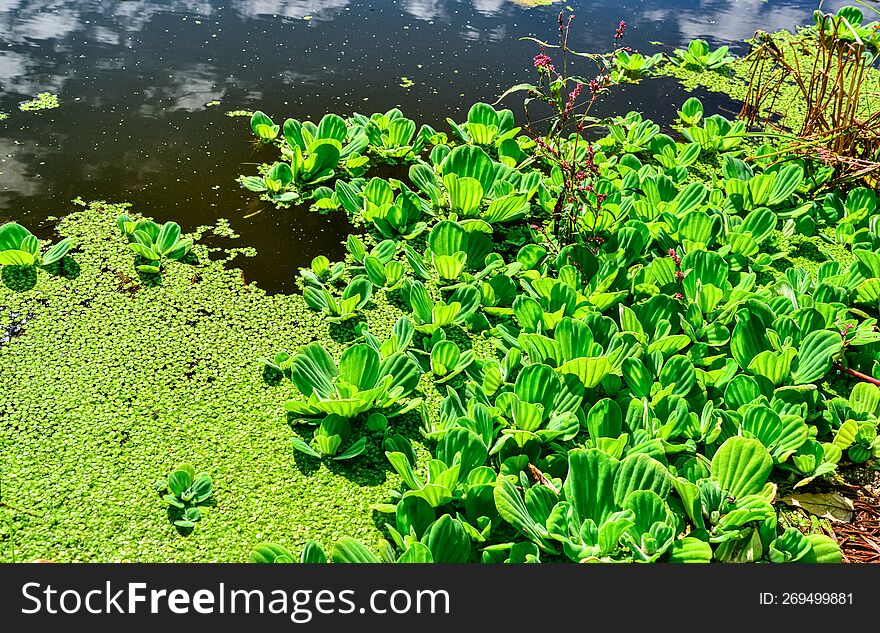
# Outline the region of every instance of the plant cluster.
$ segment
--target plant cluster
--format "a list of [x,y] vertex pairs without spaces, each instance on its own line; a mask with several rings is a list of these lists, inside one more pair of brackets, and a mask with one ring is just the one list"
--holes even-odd
[[706,40],[696,39],[690,42],[686,50],[676,49],[671,60],[673,64],[697,70],[719,70],[729,68],[735,58],[728,54],[729,48],[723,45],[712,52]]
[[[25,290],[35,287],[39,269],[52,270],[61,266],[73,244],[70,238],[63,239],[43,252],[37,237],[18,223],[8,222],[0,226],[0,272],[4,285],[14,290]],[[65,272],[60,267],[58,272]]]
[[[875,53],[880,49],[880,21],[865,22],[863,13],[858,7],[846,6],[840,8],[835,15],[824,14],[820,9],[814,12],[815,30],[829,34],[844,42],[858,42],[863,44],[871,51]],[[880,14],[877,10],[869,5],[862,5],[876,13]]]
[[[599,122],[587,113],[612,82],[613,61],[592,55],[600,74],[589,82],[569,73],[569,23],[560,14],[558,48],[545,44],[534,60],[539,83],[516,87],[553,108],[548,130],[515,126],[511,112],[480,102],[448,134],[417,125],[398,111],[346,118],[328,113],[318,124],[290,119],[280,126],[258,111],[250,122],[256,137],[279,148],[282,159],[245,184],[281,205],[307,199],[321,209],[342,209],[366,228],[363,236],[349,236],[342,262],[318,256],[302,274],[303,298],[293,297],[278,331],[338,327],[344,340],[299,335],[292,349],[263,359],[263,377],[272,383],[259,407],[284,390],[288,421],[313,426],[312,437],[293,440],[295,450],[334,465],[381,449],[399,485],[376,510],[387,518],[378,553],[355,538],[339,537],[327,553],[310,539],[299,557],[278,544],[259,544],[252,555],[258,562],[710,562],[835,562],[842,557],[834,538],[781,526],[777,500],[836,480],[844,469],[880,458],[880,330],[880,221],[873,189],[837,186],[833,171],[813,156],[749,138],[744,122],[706,113],[697,98],[686,101],[672,130],[633,112]],[[192,246],[176,225],[118,217],[142,272],[160,272],[163,260],[181,259]],[[191,529],[211,496],[212,480],[184,463],[157,485],[178,528]],[[13,259],[40,252],[20,228],[2,230]],[[174,300],[156,304],[170,320],[190,304],[191,280]],[[408,164],[406,180],[372,175],[369,169],[382,161]],[[228,336],[228,320],[218,319],[217,340],[239,352],[253,334]],[[164,368],[141,331],[128,331],[148,353],[137,358],[159,375]],[[223,353],[192,343],[212,364],[200,376],[233,365]],[[286,307],[254,297],[234,317]],[[807,266],[800,249],[819,243],[821,261]],[[427,459],[404,425],[416,418]],[[131,350],[115,347],[109,365],[115,369]],[[595,141],[586,132],[601,126],[607,133]],[[139,402],[159,417],[159,405]]]
[[157,481],[154,485],[155,490],[163,495],[163,500],[169,505],[169,517],[175,526],[185,529],[192,529],[203,516],[201,507],[208,504],[212,497],[213,485],[211,477],[206,473],[197,473],[192,465],[185,463],[177,465],[168,477]]
[[57,95],[48,92],[39,93],[35,98],[20,103],[19,108],[22,111],[30,112],[58,108],[60,104]]
[[189,253],[193,244],[193,239],[185,239],[181,237],[181,228],[177,223],[170,221],[162,225],[148,219],[132,220],[129,216],[122,214],[115,220],[120,231],[129,239],[129,246],[139,259],[137,270],[142,273],[155,274],[161,272],[166,261],[178,261],[184,259]]
[[[880,458],[880,337],[876,315],[880,305],[880,263],[876,195],[866,188],[838,189],[820,161],[748,139],[745,123],[705,113],[701,101],[691,98],[680,109],[679,141],[636,112],[605,121],[607,135],[592,143],[582,133],[597,122],[572,114],[579,86],[542,51],[535,63],[544,83],[522,88],[556,106],[556,118],[544,136],[522,136],[504,111],[478,103],[464,125],[453,124],[450,140],[413,159],[408,182],[382,178],[338,180],[329,200],[365,222],[375,256],[360,238],[350,240],[345,262],[318,261],[303,273],[305,283],[332,286],[367,277],[375,293],[397,293],[407,314],[384,342],[363,329],[342,357],[374,351],[366,384],[348,377],[335,392],[336,366],[328,356],[300,375],[322,376],[323,391],[298,384],[312,416],[322,398],[345,396],[353,419],[376,405],[355,395],[372,387],[387,354],[409,359],[413,386],[420,374],[446,397],[420,402],[421,431],[432,458],[419,464],[409,441],[385,426],[382,443],[388,461],[403,483],[390,503],[376,508],[390,516],[379,555],[353,539],[339,539],[328,556],[312,542],[299,560],[349,562],[724,561],[835,562],[842,556],[834,538],[781,527],[775,505],[778,498],[835,478],[842,467]],[[818,236],[847,252],[815,266],[781,266],[809,236]],[[279,545],[262,544],[253,553],[260,562],[290,562],[298,558]],[[460,337],[490,341],[493,352],[461,349]],[[728,53],[691,50],[711,69]],[[376,222],[376,208],[396,208],[393,222]],[[309,358],[318,350],[311,344],[298,353]],[[591,102],[608,84],[604,81],[587,97]],[[567,24],[559,20],[564,52]],[[334,451],[345,434],[332,433]]]
[[376,113],[369,116],[358,114],[346,119],[334,114],[327,114],[317,123],[288,119],[281,125],[275,124],[269,116],[260,111],[254,112],[251,119],[251,131],[263,144],[273,144],[280,150],[281,160],[270,165],[263,165],[260,176],[241,176],[240,182],[246,189],[262,194],[265,199],[281,205],[310,201],[319,208],[328,208],[327,198],[334,192],[321,184],[336,177],[357,177],[362,175],[371,161],[390,162],[408,162],[428,144],[446,140],[427,125],[418,130],[414,121],[405,117],[399,110],[393,109],[385,113]]
[[779,110],[786,111],[796,104],[804,110],[799,129],[781,131],[788,136],[784,151],[804,156],[819,155],[838,181],[857,181],[864,178],[875,180],[880,167],[880,112],[876,87],[877,47],[880,36],[880,22],[863,25],[863,13],[856,7],[846,6],[836,14],[815,11],[816,28],[808,29],[797,35],[756,33],[754,49],[746,59],[749,63],[748,84],[741,115],[751,125],[768,120]]

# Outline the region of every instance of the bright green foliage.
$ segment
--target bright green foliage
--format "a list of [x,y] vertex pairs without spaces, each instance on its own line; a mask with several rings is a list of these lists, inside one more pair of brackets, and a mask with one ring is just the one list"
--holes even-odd
[[671,61],[675,64],[698,70],[721,70],[727,68],[734,62],[735,57],[728,55],[728,46],[722,46],[712,52],[707,42],[701,39],[694,39],[689,44],[687,50],[676,49]]
[[662,59],[662,54],[658,53],[650,56],[646,56],[640,53],[627,51],[622,49],[617,51],[613,59],[613,63],[615,70],[611,76],[612,81],[619,81],[629,79],[637,79],[649,73],[651,69],[659,63]]
[[337,365],[327,351],[318,343],[312,343],[301,348],[290,360],[290,379],[307,401],[291,400],[285,403],[285,408],[294,415],[309,419],[320,418],[331,414],[350,419],[370,410],[395,408],[398,414],[416,405],[418,401],[405,401],[419,383],[420,374],[416,363],[402,352],[396,352],[384,357],[369,344],[356,344],[346,349]]
[[30,112],[59,108],[60,104],[57,95],[47,92],[42,92],[32,99],[20,103],[19,108],[21,111]]
[[[251,561],[257,563],[294,563],[294,557],[292,553],[282,546],[272,543],[262,543],[255,546],[251,554]],[[299,563],[323,563],[327,562],[326,556],[318,543],[311,540],[307,540],[299,558]]]
[[424,279],[439,279],[446,283],[459,280],[472,281],[481,279],[497,268],[501,263],[496,256],[491,256],[492,242],[482,223],[460,223],[452,221],[443,221],[434,225],[428,236],[428,246],[424,254],[420,254],[410,247],[405,248],[407,260],[416,275]]
[[166,479],[158,480],[154,486],[157,491],[163,494],[163,499],[171,508],[169,515],[173,523],[179,528],[190,529],[202,518],[201,506],[205,505],[211,498],[213,489],[213,483],[211,477],[206,473],[197,473],[192,465],[184,463],[177,466]]
[[510,155],[509,146],[510,142],[516,143],[516,137],[522,128],[515,126],[513,113],[510,109],[497,110],[491,105],[484,103],[476,103],[469,109],[467,121],[462,124],[457,124],[451,119],[447,118],[447,122],[458,139],[464,142],[486,147],[492,147],[500,154]]
[[356,113],[349,122],[353,130],[365,136],[369,144],[369,151],[385,161],[411,160],[423,150],[427,145],[445,142],[445,135],[439,134],[427,125],[422,126],[418,131],[414,121],[405,117],[401,111],[395,108],[385,113],[375,113],[368,117]]
[[117,218],[116,223],[121,232],[128,237],[130,249],[147,263],[137,264],[138,271],[146,273],[159,273],[162,269],[166,260],[179,261],[188,255],[193,245],[193,239],[181,238],[181,228],[177,223],[169,221],[162,225],[147,219],[135,221],[123,213]]
[[337,262],[332,265],[327,257],[321,255],[313,258],[310,269],[300,269],[300,274],[305,278],[307,282],[316,286],[320,286],[332,283],[339,279],[345,271],[345,264],[342,262]]
[[300,197],[297,192],[287,190],[293,182],[294,174],[289,164],[278,162],[272,165],[263,176],[242,177],[241,182],[244,187],[251,191],[267,194],[273,201],[280,203],[295,202]]
[[[320,208],[342,207],[365,231],[347,238],[344,262],[318,257],[302,273],[303,296],[271,296],[243,290],[234,272],[208,262],[206,291],[170,267],[168,286],[140,290],[146,297],[123,298],[104,277],[123,260],[100,239],[85,245],[98,332],[109,339],[107,353],[97,349],[99,380],[77,381],[81,418],[97,420],[99,431],[63,448],[81,459],[91,451],[131,467],[127,437],[114,427],[115,414],[140,413],[122,429],[142,446],[139,459],[195,446],[194,460],[224,451],[214,466],[252,474],[259,484],[259,504],[242,491],[229,508],[254,544],[269,534],[296,534],[295,550],[263,542],[251,554],[256,562],[459,562],[618,561],[649,562],[839,562],[841,550],[829,537],[785,529],[777,517],[777,498],[879,458],[880,389],[845,370],[879,376],[880,238],[876,194],[865,186],[834,190],[821,163],[752,142],[742,124],[707,112],[691,98],[679,110],[678,139],[636,112],[609,120],[609,135],[595,143],[576,135],[558,139],[558,151],[589,167],[595,205],[572,209],[574,232],[556,241],[553,226],[566,179],[559,165],[518,133],[507,113],[479,103],[448,138],[393,111],[368,117],[327,115],[317,124],[289,120],[280,128],[256,115],[255,133],[282,151],[282,160],[262,170],[264,194],[311,200]],[[22,364],[41,388],[47,385],[29,361],[60,362],[68,374],[86,373],[77,359],[93,334],[75,330],[72,343],[46,318],[14,343],[0,347],[4,362]],[[69,422],[68,411],[27,392],[3,403],[26,443],[7,427],[3,441],[44,457],[45,424],[28,422],[45,405],[52,423]],[[368,502],[387,522],[381,545],[369,519],[339,511],[350,532],[325,511],[327,495],[365,511]],[[25,496],[50,503],[30,482],[46,476],[37,459],[12,463]],[[407,162],[409,182],[380,177],[366,170],[380,162]],[[177,323],[196,305],[210,307],[210,317]],[[246,551],[230,523],[217,539]],[[79,309],[50,282],[52,302]],[[152,328],[158,314],[186,336]],[[28,527],[41,546],[63,540]],[[42,350],[54,338],[66,347],[63,357]],[[76,233],[105,235],[82,217]],[[150,434],[150,415],[173,440]],[[281,512],[258,511],[279,495]],[[270,353],[292,336],[291,352]],[[89,544],[106,556],[107,546],[95,538]],[[287,425],[276,403],[286,397]],[[27,298],[4,294],[3,300],[21,304]],[[268,353],[259,372],[251,359]],[[60,527],[66,539],[79,528]]]
[[[387,181],[380,178],[373,178],[361,186],[354,181],[350,183],[337,180],[335,195],[342,207],[352,216],[362,216],[365,221],[371,222],[379,233],[385,238],[410,240],[421,234],[427,226],[422,219],[422,201],[404,185],[398,181]],[[395,193],[396,188],[400,193]]]
[[0,266],[4,285],[14,290],[29,290],[35,285],[37,278],[37,269],[51,267],[55,265],[63,266],[58,270],[64,273],[63,262],[73,245],[72,239],[65,238],[42,252],[38,238],[18,223],[8,222],[0,226]]
[[329,322],[340,322],[356,317],[359,310],[365,306],[372,294],[372,285],[367,276],[359,276],[352,280],[345,288],[340,297],[336,297],[329,288],[322,284],[317,286],[308,285],[303,294],[307,304],[310,308],[321,311],[326,315]]
[[880,22],[876,21],[865,23],[862,9],[854,6],[845,6],[840,8],[836,14],[826,14],[822,11],[817,9],[814,14],[816,28],[824,28],[826,32],[836,32],[838,37],[845,41],[853,42],[858,38],[867,48],[876,52],[880,47]]
[[722,115],[715,114],[703,119],[702,125],[692,125],[683,129],[682,132],[688,140],[699,144],[704,151],[725,152],[736,148],[741,145],[745,131],[745,123],[741,121],[731,122]]
[[335,114],[325,115],[318,124],[288,118],[281,127],[277,125],[264,113],[257,111],[252,115],[251,128],[255,135],[265,143],[273,143],[279,146],[283,161],[261,167],[261,176],[241,176],[238,181],[248,190],[262,194],[267,199],[282,205],[290,204],[312,199],[318,192],[318,187],[341,172],[351,175],[361,175],[369,159],[360,154],[367,148],[369,141],[362,128],[351,125]]
[[362,437],[353,443],[343,451],[340,451],[342,445],[348,443],[351,435],[351,426],[348,418],[335,414],[328,414],[320,424],[313,437],[311,443],[306,443],[300,438],[294,438],[293,443],[295,449],[315,458],[330,457],[335,460],[343,460],[355,457],[363,453],[366,447],[366,438]]
[[[748,160],[744,125],[704,111],[701,101],[689,98],[679,112],[683,142],[661,132],[660,126],[634,112],[614,119],[590,155],[600,171],[594,189],[603,195],[602,218],[580,218],[583,239],[557,248],[523,228],[522,214],[548,225],[563,179],[555,166],[504,160],[500,142],[493,126],[512,131],[501,113],[478,104],[465,124],[452,127],[462,145],[435,145],[427,158],[410,165],[410,184],[377,178],[337,182],[333,196],[351,217],[365,219],[371,235],[349,238],[347,264],[353,276],[366,275],[378,295],[394,290],[411,313],[379,337],[359,327],[361,353],[372,355],[367,367],[400,353],[422,371],[430,392],[420,408],[423,435],[434,444],[428,463],[419,460],[410,442],[377,416],[365,428],[383,434],[387,460],[403,484],[382,511],[394,515],[378,554],[358,541],[341,539],[329,559],[336,561],[632,561],[839,561],[840,551],[830,539],[778,529],[775,488],[805,487],[836,472],[840,463],[871,461],[878,454],[876,393],[859,386],[848,401],[825,389],[836,368],[851,362],[873,372],[877,363],[875,319],[847,311],[853,301],[880,306],[880,241],[875,230],[876,197],[861,189],[827,195],[817,213],[805,160],[766,160],[773,147],[764,145]],[[854,257],[812,270],[795,264],[788,241],[808,214],[817,225],[841,224]],[[374,382],[348,389],[350,403],[332,403],[336,371],[329,361],[325,384],[298,385],[309,400],[307,415],[315,420],[330,412],[355,420],[380,407],[371,400]],[[352,441],[345,433],[320,432],[302,451],[329,457]],[[307,276],[311,287],[342,270],[322,260]],[[278,373],[296,372],[289,359],[266,363]],[[586,160],[588,141],[571,138],[579,157]],[[712,169],[712,178],[693,177],[691,171]],[[311,366],[302,376],[322,374]]]
[[647,150],[654,139],[660,133],[660,126],[649,120],[643,119],[640,113],[632,111],[623,117],[616,117],[612,124],[608,126],[609,135],[601,144],[606,145],[620,144],[624,153],[638,153]]
[[280,130],[280,126],[274,124],[270,117],[261,111],[257,111],[252,114],[250,121],[251,129],[255,136],[265,143],[269,143],[277,138]]
[[476,310],[478,302],[478,294],[471,286],[465,286],[456,291],[450,298],[448,302],[442,300],[436,301],[431,297],[423,284],[419,280],[407,284],[404,290],[407,302],[412,310],[415,326],[418,331],[431,335],[448,326],[462,325]]

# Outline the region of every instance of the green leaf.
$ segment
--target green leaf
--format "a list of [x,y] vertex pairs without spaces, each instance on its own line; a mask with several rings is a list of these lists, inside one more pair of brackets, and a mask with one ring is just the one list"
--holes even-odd
[[770,545],[768,556],[771,562],[778,563],[796,562],[806,556],[812,549],[810,541],[797,529],[793,527],[786,529],[784,533],[776,538]]
[[23,241],[32,234],[26,228],[15,222],[9,222],[0,226],[0,251],[19,250]]
[[792,348],[787,348],[781,352],[774,352],[770,350],[764,350],[755,355],[749,363],[747,369],[752,373],[756,375],[765,377],[776,386],[780,385],[788,378],[792,362],[796,355],[796,351]]
[[619,437],[622,431],[623,423],[622,413],[618,404],[609,398],[604,398],[591,407],[587,416],[587,426],[593,439],[605,437],[606,438],[615,438]]
[[367,390],[375,387],[379,376],[380,361],[379,355],[374,348],[364,343],[351,346],[346,349],[340,360],[339,367],[339,379],[356,387],[360,390]]
[[523,499],[513,484],[504,475],[499,475],[494,491],[494,498],[496,507],[500,516],[514,527],[541,547],[545,549],[547,532],[546,527],[536,522],[529,512]]
[[568,452],[569,470],[564,486],[565,498],[571,505],[579,525],[588,518],[600,524],[616,509],[614,492],[615,478],[620,465],[619,461],[606,453],[597,449],[581,450],[577,449]]
[[758,316],[745,309],[739,311],[736,316],[736,322],[731,337],[730,346],[731,354],[741,368],[747,369],[752,361],[759,353],[770,349],[770,344],[766,336],[766,328]]
[[471,547],[469,538],[462,524],[447,514],[445,514],[427,528],[421,542],[430,549],[434,563],[466,563],[469,559]]
[[880,417],[880,388],[870,383],[864,382],[858,382],[852,389],[849,399],[849,406],[857,413],[864,413],[876,417]]
[[386,451],[386,457],[410,489],[414,490],[418,490],[424,487],[424,483],[418,479],[413,471],[410,462],[404,453],[396,451]]
[[414,531],[416,537],[421,538],[427,528],[435,521],[436,517],[434,509],[424,498],[416,496],[405,496],[397,503],[395,512],[396,518],[396,528],[404,537]]
[[793,383],[797,385],[815,382],[824,376],[831,368],[834,361],[842,351],[843,345],[840,333],[827,330],[817,330],[807,335],[799,348],[794,369],[791,376]]
[[703,115],[703,106],[700,100],[695,97],[689,97],[684,103],[678,114],[687,125],[697,125],[702,117]]
[[345,143],[347,135],[347,127],[344,120],[340,116],[331,113],[325,115],[319,123],[315,137],[318,139],[333,139],[340,143]]
[[623,362],[623,378],[635,398],[643,398],[647,396],[651,393],[651,387],[654,383],[648,370],[643,362],[637,358],[627,357]]
[[461,178],[473,178],[479,182],[484,192],[491,191],[496,177],[496,169],[491,158],[481,148],[470,145],[461,145],[452,150],[441,163],[441,170],[444,175],[453,174]]
[[191,489],[193,496],[193,500],[197,503],[201,503],[207,500],[212,494],[213,483],[211,477],[205,473],[198,473],[194,479]]
[[473,178],[467,177],[460,178],[454,174],[447,174],[443,180],[449,195],[450,207],[452,210],[464,217],[470,217],[480,206],[483,197],[484,191],[479,181]]
[[643,453],[632,453],[621,461],[614,478],[613,492],[615,503],[620,506],[633,491],[652,491],[664,499],[668,496],[672,483],[672,478],[665,466],[651,457]]
[[302,439],[298,437],[294,437],[292,441],[294,448],[299,451],[312,457],[319,459],[321,458],[321,454],[316,451],[308,444]]
[[155,252],[150,248],[136,242],[133,242],[129,244],[130,249],[134,251],[138,255],[150,261],[158,261],[160,258],[160,254]]
[[350,459],[360,455],[366,450],[366,437],[361,437],[344,451],[333,458],[335,460],[340,461]]
[[156,242],[156,246],[161,254],[166,254],[174,248],[180,238],[181,230],[180,226],[174,222],[166,222],[163,226]]
[[322,564],[327,562],[326,556],[320,545],[315,541],[308,539],[305,543],[300,558],[300,563],[309,564]]
[[842,562],[842,553],[838,544],[835,540],[828,536],[823,534],[810,534],[805,537],[810,543],[811,547],[810,551],[806,553],[799,561],[805,563],[838,563]]
[[517,377],[514,388],[514,392],[523,402],[542,405],[544,411],[548,412],[552,409],[555,398],[559,388],[559,379],[551,367],[541,364],[532,364],[523,368]]
[[798,164],[793,164],[785,167],[776,173],[776,178],[769,194],[768,204],[772,205],[777,205],[786,201],[800,186],[804,175],[803,170]]
[[188,464],[181,464],[169,475],[168,482],[168,487],[171,493],[179,497],[190,488],[193,482],[195,474],[194,468]]
[[684,538],[674,541],[667,555],[666,562],[673,563],[707,563],[711,562],[713,554],[712,548],[708,543],[693,537],[684,537]]
[[759,440],[768,450],[777,462],[783,462],[798,449],[809,438],[809,429],[802,419],[796,416],[786,416],[785,423],[773,409],[763,405],[753,405],[746,411],[741,428]]
[[267,115],[261,111],[257,111],[253,113],[250,122],[252,131],[260,137],[259,129],[264,126],[269,128],[274,127],[272,120]]
[[717,482],[721,489],[738,499],[745,496],[759,493],[766,482],[773,467],[773,460],[769,452],[758,440],[736,436],[727,439],[719,448],[712,459],[710,471],[712,479]]
[[396,561],[398,563],[422,564],[429,563],[434,563],[432,551],[424,543],[415,542],[410,545]]
[[42,258],[42,265],[47,266],[60,261],[69,251],[73,244],[72,240],[69,238],[65,238],[53,246],[48,249]]
[[343,535],[336,543],[331,553],[331,560],[335,563],[379,563],[382,561],[378,557],[361,543],[352,538]]
[[6,250],[4,251],[0,251],[0,265],[21,266],[29,266],[35,263],[34,255],[27,251],[15,250]]
[[280,558],[287,560],[292,560],[293,556],[287,549],[279,545],[272,543],[260,543],[254,547],[251,553],[251,561],[260,564],[266,564],[275,563]]
[[564,374],[572,374],[578,377],[582,384],[587,388],[595,388],[610,372],[612,367],[608,358],[602,357],[596,357],[592,358],[577,358],[562,365],[558,370]]

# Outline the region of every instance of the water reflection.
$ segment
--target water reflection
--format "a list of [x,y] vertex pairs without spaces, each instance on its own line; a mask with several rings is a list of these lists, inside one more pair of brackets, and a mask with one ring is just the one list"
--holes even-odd
[[[667,3],[647,9],[640,13],[636,19],[664,24],[674,29],[676,44],[698,38],[702,38],[720,44],[737,44],[758,30],[770,32],[812,22],[811,15],[819,2],[751,0],[709,0],[696,6],[692,3]],[[823,2],[823,11],[836,11],[839,7],[853,3],[846,0],[839,0],[835,2]]]
[[[295,269],[319,253],[338,254],[348,225],[342,217],[275,210],[244,218],[260,206],[235,183],[236,176],[266,158],[252,150],[246,120],[225,117],[225,111],[260,107],[276,117],[319,118],[325,111],[368,113],[398,107],[420,122],[441,123],[447,116],[461,120],[472,101],[495,99],[507,86],[529,79],[533,44],[519,40],[524,36],[553,37],[556,12],[570,5],[578,16],[571,44],[582,50],[607,50],[616,21],[624,19],[631,25],[626,44],[647,50],[653,40],[675,47],[698,35],[717,43],[737,42],[757,29],[789,27],[810,20],[813,0],[667,0],[661,4],[635,0],[571,0],[546,7],[526,8],[529,0],[0,0],[0,110],[11,116],[0,124],[0,213],[38,226],[46,216],[63,214],[74,197],[132,201],[137,209],[163,220],[175,218],[188,229],[224,216],[261,255],[244,263],[248,276],[275,290],[289,288]],[[666,82],[648,82],[622,91],[602,106],[608,112],[640,108],[657,117],[670,116],[685,93]],[[18,112],[18,103],[44,90],[60,95],[60,109],[31,114]]]

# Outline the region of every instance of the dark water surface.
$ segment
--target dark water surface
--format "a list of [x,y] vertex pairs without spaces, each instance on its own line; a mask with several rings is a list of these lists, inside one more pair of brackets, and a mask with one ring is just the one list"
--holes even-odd
[[[519,37],[554,38],[556,13],[567,5],[577,15],[571,45],[578,50],[609,50],[614,29],[621,18],[630,25],[625,44],[646,52],[670,51],[696,37],[735,47],[758,28],[770,31],[810,22],[813,0],[575,0],[529,9],[525,0],[0,0],[0,111],[10,114],[0,125],[0,220],[15,219],[37,229],[50,217],[67,214],[75,197],[133,202],[135,210],[163,220],[175,219],[187,230],[224,216],[241,235],[241,245],[256,246],[259,256],[241,262],[248,279],[271,291],[289,290],[297,267],[307,265],[316,254],[339,255],[348,224],[342,214],[323,216],[302,210],[277,210],[264,206],[234,181],[240,173],[255,173],[255,165],[275,156],[253,146],[247,119],[227,117],[227,110],[262,109],[275,118],[317,119],[330,110],[344,116],[400,108],[410,117],[446,130],[445,116],[462,121],[471,102],[494,99],[509,86],[530,79],[534,45]],[[601,106],[604,113],[639,109],[658,120],[669,119],[687,94],[671,80],[652,80],[617,91]],[[41,92],[57,93],[62,107],[39,112],[19,112],[18,103]],[[401,86],[403,76],[415,83],[409,88]]]

